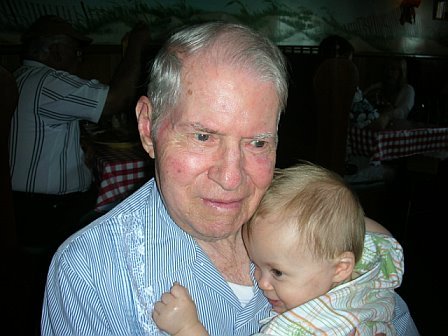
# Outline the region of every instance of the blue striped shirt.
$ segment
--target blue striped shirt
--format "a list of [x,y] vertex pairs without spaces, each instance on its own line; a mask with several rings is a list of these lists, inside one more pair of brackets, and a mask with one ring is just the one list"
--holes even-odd
[[[255,286],[254,296],[243,308],[232,290],[194,239],[176,225],[167,212],[154,181],[153,179],[108,213],[66,240],[54,256],[49,270],[43,307],[42,324],[42,335],[164,335],[157,328],[151,318],[154,303],[177,281],[187,287],[197,307],[200,320],[211,335],[237,335],[246,336],[256,333],[259,328],[259,321],[269,316],[270,306],[260,290]],[[416,335],[405,330],[411,321],[407,308],[398,301],[395,324],[399,335]]]
[[199,318],[211,335],[249,335],[258,331],[259,321],[268,315],[270,306],[260,290],[256,287],[253,298],[243,308],[235,294],[194,239],[177,226],[167,213],[153,179],[111,211],[68,239],[59,249],[52,261],[49,272],[43,309],[42,335],[162,335],[153,322],[151,317],[154,303],[177,281],[187,287],[198,308]]

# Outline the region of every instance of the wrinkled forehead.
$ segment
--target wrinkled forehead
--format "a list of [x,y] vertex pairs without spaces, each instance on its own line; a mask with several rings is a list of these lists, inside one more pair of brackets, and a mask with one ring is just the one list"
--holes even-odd
[[243,74],[250,78],[254,86],[259,86],[262,84],[268,84],[263,87],[270,87],[276,98],[277,111],[276,112],[277,123],[280,116],[280,99],[278,90],[274,81],[259,73],[256,67],[251,65],[247,60],[227,58],[217,54],[216,49],[202,51],[184,58],[181,76],[181,80],[182,92],[186,85],[189,86],[196,82],[202,82],[206,79],[219,77],[225,74],[227,75],[233,73],[235,76]]

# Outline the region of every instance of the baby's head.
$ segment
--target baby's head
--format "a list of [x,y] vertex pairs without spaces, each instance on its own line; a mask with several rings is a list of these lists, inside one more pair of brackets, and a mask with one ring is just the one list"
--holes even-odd
[[350,278],[355,264],[360,259],[362,254],[365,230],[364,213],[356,196],[339,175],[318,166],[304,162],[296,166],[276,171],[272,184],[263,198],[257,210],[244,229],[244,239],[249,255],[257,267],[256,276],[259,285],[277,312],[282,312],[304,303],[325,293],[338,284]]

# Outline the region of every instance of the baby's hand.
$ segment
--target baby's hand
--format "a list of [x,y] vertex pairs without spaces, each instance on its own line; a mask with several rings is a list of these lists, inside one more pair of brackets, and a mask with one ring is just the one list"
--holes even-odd
[[205,329],[199,321],[196,311],[196,307],[189,294],[187,289],[176,282],[172,287],[170,291],[163,294],[160,301],[155,303],[152,317],[158,328],[172,335],[180,336],[185,335],[208,335]]

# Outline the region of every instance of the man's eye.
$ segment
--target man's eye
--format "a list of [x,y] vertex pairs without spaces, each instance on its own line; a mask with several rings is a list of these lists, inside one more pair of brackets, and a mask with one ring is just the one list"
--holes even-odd
[[265,154],[275,150],[275,145],[272,139],[248,139],[247,141],[246,139],[246,144],[245,148],[251,152],[255,154]]
[[281,277],[283,274],[283,272],[276,269],[272,269],[272,271],[273,275],[277,277]]
[[267,142],[263,140],[253,140],[251,143],[253,147],[258,148],[262,148],[266,146],[267,144]]
[[197,140],[203,142],[207,141],[208,139],[209,141],[210,136],[209,134],[201,133],[195,133],[194,135]]

